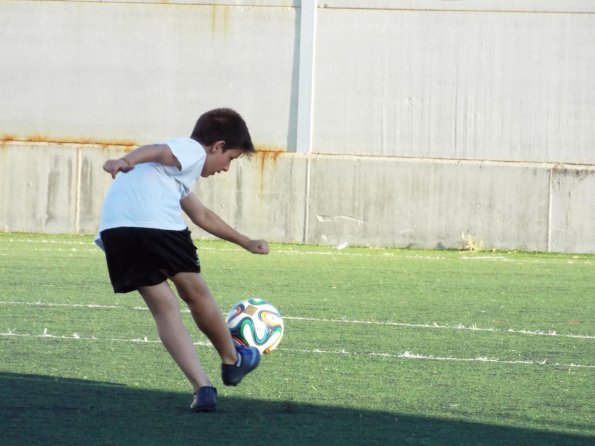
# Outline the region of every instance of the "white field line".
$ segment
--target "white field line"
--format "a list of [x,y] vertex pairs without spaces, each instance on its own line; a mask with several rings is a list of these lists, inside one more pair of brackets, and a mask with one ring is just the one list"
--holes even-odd
[[[79,340],[88,341],[111,342],[136,343],[161,344],[161,340],[151,340],[146,336],[139,338],[126,339],[124,338],[105,338],[101,339],[94,336],[82,336],[77,333],[73,333],[71,336],[61,335],[54,335],[49,333],[47,328],[45,328],[42,334],[31,334],[17,333],[16,330],[8,330],[8,332],[0,333],[0,336],[9,337],[18,337],[41,338],[64,340]],[[194,342],[194,345],[201,346],[211,346],[211,342]]]
[[595,339],[595,336],[591,335],[564,334],[560,334],[553,330],[545,331],[538,330],[486,328],[478,327],[476,325],[466,326],[462,324],[452,325],[441,325],[436,323],[430,324],[423,324],[405,323],[389,321],[369,321],[338,319],[327,319],[299,317],[284,316],[284,319],[293,320],[298,320],[327,323],[360,324],[386,326],[392,326],[412,328],[431,329],[456,330],[497,333],[506,334],[516,334],[540,336],[561,337],[580,339]]
[[[368,325],[387,326],[427,329],[458,330],[507,334],[515,334],[539,336],[560,337],[564,337],[578,339],[595,339],[594,335],[560,334],[553,330],[545,331],[536,330],[487,328],[477,327],[476,325],[466,326],[462,324],[452,325],[443,325],[435,323],[431,324],[423,324],[407,323],[388,321],[371,321],[340,319],[310,318],[308,317],[284,316],[284,320],[291,320],[324,323],[332,323]],[[149,311],[146,307],[139,306],[131,307],[115,305],[83,304],[66,304],[38,302],[18,302],[0,301],[0,305],[17,305],[51,307],[64,307],[98,309],[118,309],[140,311]],[[185,313],[190,313],[187,309],[180,310]]]
[[[320,323],[388,326],[423,329],[444,330],[457,330],[477,332],[486,332],[500,334],[512,334],[538,336],[559,337],[566,338],[595,340],[595,335],[564,334],[560,334],[553,330],[545,331],[537,330],[515,329],[506,329],[483,327],[479,327],[475,325],[467,326],[460,324],[454,325],[409,323],[389,321],[372,321],[341,319],[334,319],[316,318],[292,316],[282,316],[286,320],[290,320]],[[0,305],[17,305],[30,306],[53,307],[87,308],[92,309],[104,309],[108,310],[115,309],[139,311],[149,311],[146,307],[139,306],[131,307],[115,305],[83,304],[71,304],[49,303],[39,301],[35,302],[0,301]],[[187,309],[180,310],[185,313],[190,313]]]
[[[345,350],[333,351],[314,349],[295,349],[279,348],[278,350],[291,353],[351,356],[379,357],[406,360],[479,363],[489,363],[509,365],[523,365],[546,366],[569,368],[580,368],[595,369],[595,365],[585,364],[576,364],[572,363],[566,364],[555,362],[528,360],[510,360],[500,359],[493,357],[462,357],[440,356],[419,354],[410,352],[394,353],[368,352],[364,353],[358,352],[350,352]],[[47,328],[40,334],[33,334],[17,333],[13,330],[9,330],[8,332],[0,333],[1,337],[17,337],[38,338],[60,340],[131,343],[152,344],[160,344],[160,340],[151,340],[145,336],[137,338],[128,339],[122,338],[108,338],[102,339],[94,336],[88,337],[82,336],[76,333],[70,336],[49,334]],[[208,342],[194,342],[194,345],[208,347],[212,345]]]
[[394,358],[401,359],[416,360],[439,361],[462,362],[469,362],[492,363],[514,365],[534,365],[551,366],[575,368],[595,368],[595,365],[583,364],[564,364],[556,362],[527,360],[506,360],[493,357],[458,357],[426,355],[409,352],[397,353],[387,353],[369,352],[365,353],[349,352],[344,350],[340,351],[333,351],[297,349],[286,349],[280,348],[277,350],[283,350],[298,353],[304,353],[311,354],[316,353],[320,354],[343,355],[378,357]]

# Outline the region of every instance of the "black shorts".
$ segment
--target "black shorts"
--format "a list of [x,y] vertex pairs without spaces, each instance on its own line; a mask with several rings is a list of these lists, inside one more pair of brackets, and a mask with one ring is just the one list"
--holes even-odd
[[196,250],[188,229],[179,231],[129,227],[121,227],[102,231],[100,235],[104,246],[109,274],[113,288],[115,293],[125,293],[136,290],[141,287],[156,285],[181,272],[193,272],[200,273],[200,265]]

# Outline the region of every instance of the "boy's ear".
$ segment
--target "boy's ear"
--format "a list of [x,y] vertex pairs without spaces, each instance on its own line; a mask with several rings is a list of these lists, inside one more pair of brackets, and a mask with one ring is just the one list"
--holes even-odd
[[220,150],[223,151],[223,149],[225,145],[225,141],[223,140],[220,140],[216,141],[212,144],[211,149],[212,153],[215,153]]

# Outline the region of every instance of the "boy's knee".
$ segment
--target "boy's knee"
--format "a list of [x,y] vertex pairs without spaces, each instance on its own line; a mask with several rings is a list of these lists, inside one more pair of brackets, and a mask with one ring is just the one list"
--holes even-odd
[[187,303],[191,303],[199,301],[210,296],[210,291],[206,283],[198,273],[180,273],[175,276],[172,279],[181,299]]

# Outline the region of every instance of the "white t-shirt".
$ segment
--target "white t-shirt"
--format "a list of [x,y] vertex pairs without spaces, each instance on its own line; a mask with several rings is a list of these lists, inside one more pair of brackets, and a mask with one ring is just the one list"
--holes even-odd
[[[191,138],[182,137],[165,141],[161,143],[169,146],[173,154],[177,158],[181,166],[180,170],[174,166],[166,166],[156,163],[142,163],[135,166],[133,170],[126,173],[119,172],[107,194],[103,204],[99,229],[99,233],[107,229],[119,227],[138,227],[171,230],[184,230],[187,226],[182,217],[182,212],[180,200],[190,193],[192,187],[199,178],[206,158],[206,152],[200,144]],[[98,235],[96,242],[101,247],[101,241]]]

